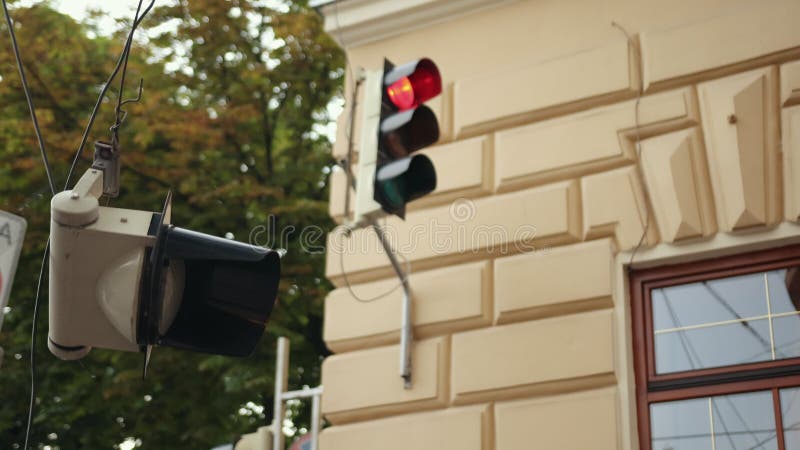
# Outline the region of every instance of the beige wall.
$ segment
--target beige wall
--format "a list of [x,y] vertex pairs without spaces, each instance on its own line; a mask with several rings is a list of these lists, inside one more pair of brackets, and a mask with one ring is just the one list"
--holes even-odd
[[[395,246],[402,249],[413,270],[410,280],[414,297],[414,388],[406,391],[399,376],[400,292],[371,303],[359,303],[345,287],[334,290],[326,300],[324,338],[335,354],[323,363],[323,412],[333,426],[322,432],[321,450],[414,449],[638,449],[631,368],[625,268],[636,245],[644,240],[635,260],[652,265],[782,244],[800,236],[800,41],[798,0],[725,1],[519,0],[348,49],[351,66],[378,67],[385,56],[399,63],[425,55],[437,61],[445,80],[444,94],[432,103],[444,132],[441,144],[425,151],[433,160],[440,178],[437,192],[411,205],[406,222],[388,218]],[[369,297],[392,288],[397,282],[371,230],[362,230],[348,240],[332,234],[326,275],[338,286],[343,286],[342,266],[360,296]],[[332,182],[331,216],[342,219],[345,180],[339,171]],[[346,112],[342,116],[335,154],[346,152]],[[637,50],[611,21],[621,24],[641,46],[641,70]],[[443,244],[430,230],[435,224],[451,239]],[[342,256],[337,252],[342,241],[354,246]],[[637,102],[640,81],[646,89]]]

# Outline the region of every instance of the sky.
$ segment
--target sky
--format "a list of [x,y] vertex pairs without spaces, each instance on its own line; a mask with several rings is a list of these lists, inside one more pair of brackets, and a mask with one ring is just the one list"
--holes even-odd
[[[111,31],[116,27],[115,19],[123,17],[133,17],[137,7],[139,0],[53,0],[52,5],[58,10],[73,17],[78,20],[86,19],[88,9],[99,9],[106,12],[107,16],[99,22],[101,26],[108,26]],[[326,125],[315,126],[315,132],[328,137],[332,142],[336,139],[336,124],[334,120]],[[343,110],[343,100],[336,98],[328,106],[328,113],[330,117],[335,119]],[[27,6],[39,0],[22,0],[16,4]],[[157,0],[156,6],[170,3],[171,0]],[[142,7],[144,7],[150,2],[145,0]]]
[[[138,4],[138,0],[55,0],[51,3],[60,11],[80,20],[86,19],[88,8],[103,10],[108,14],[108,18],[100,22],[111,27],[115,24],[114,19],[126,16],[132,17]],[[26,6],[37,2],[33,0],[24,0],[17,3]],[[146,5],[148,3],[142,2]]]

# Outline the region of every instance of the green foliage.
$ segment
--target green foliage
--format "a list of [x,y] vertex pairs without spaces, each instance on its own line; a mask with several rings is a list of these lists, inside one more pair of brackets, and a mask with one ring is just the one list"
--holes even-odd
[[[146,380],[141,379],[142,355],[94,349],[83,363],[58,361],[47,351],[47,294],[44,282],[37,340],[37,405],[32,440],[34,448],[89,449],[113,448],[130,436],[141,440],[141,449],[204,449],[228,441],[271,420],[275,338],[281,334],[292,338],[290,389],[319,384],[319,364],[327,352],[321,337],[322,301],[330,286],[324,277],[324,253],[303,251],[300,230],[313,225],[326,233],[333,225],[327,215],[327,178],[331,167],[330,142],[318,129],[329,122],[326,106],[340,96],[343,73],[343,54],[321,29],[321,18],[302,2],[286,3],[227,0],[182,0],[155,8],[144,22],[131,56],[126,97],[133,97],[139,77],[145,79],[143,102],[127,107],[129,114],[121,130],[123,157],[122,193],[112,206],[159,211],[168,188],[174,190],[173,224],[216,235],[231,233],[240,241],[295,227],[283,240],[257,243],[286,248],[278,305],[259,348],[251,358],[235,359],[156,348]],[[22,215],[28,220],[28,232],[0,342],[6,353],[0,373],[0,447],[22,448],[29,393],[30,331],[36,280],[49,226],[49,193],[5,26],[0,28],[0,209]],[[91,108],[123,45],[130,21],[111,34],[99,32],[96,25],[79,23],[51,9],[46,3],[11,11],[58,187],[62,186]],[[90,141],[108,138],[118,86],[116,81],[98,118]],[[308,425],[308,410],[296,406],[293,421],[298,428]],[[91,156],[91,148],[86,149],[76,175],[82,174]],[[262,235],[250,233],[259,226],[270,228]],[[313,244],[325,246],[322,233]]]

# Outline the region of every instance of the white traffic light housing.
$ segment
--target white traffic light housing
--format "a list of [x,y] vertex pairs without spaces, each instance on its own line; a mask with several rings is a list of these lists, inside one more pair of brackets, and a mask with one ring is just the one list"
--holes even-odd
[[51,200],[50,321],[48,345],[53,355],[66,360],[83,358],[93,347],[127,351],[149,350],[152,346],[160,345],[220,355],[245,356],[252,352],[260,339],[276,298],[280,273],[280,259],[277,252],[175,227],[170,224],[170,197],[161,213],[98,206],[103,190],[103,170],[93,168],[87,171],[72,190],[59,193]]

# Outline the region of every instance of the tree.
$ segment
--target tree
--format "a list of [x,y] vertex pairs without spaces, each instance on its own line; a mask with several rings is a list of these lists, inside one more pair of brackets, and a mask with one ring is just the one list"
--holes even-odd
[[[57,361],[46,349],[47,323],[47,293],[43,291],[37,343],[37,404],[32,443],[61,448],[111,448],[128,437],[139,438],[142,448],[209,448],[269,422],[274,369],[274,338],[282,334],[292,338],[291,388],[319,384],[319,364],[327,352],[321,337],[322,301],[330,286],[324,277],[324,251],[303,251],[303,246],[324,246],[324,233],[333,226],[327,215],[327,180],[331,167],[330,142],[318,129],[329,121],[326,107],[340,95],[343,73],[343,54],[322,30],[320,17],[302,2],[284,2],[185,0],[155,8],[144,22],[131,55],[125,98],[134,96],[138,79],[145,79],[142,102],[126,106],[128,115],[119,134],[123,152],[122,193],[112,206],[159,211],[168,188],[174,192],[173,223],[215,235],[233,234],[237,239],[286,248],[278,304],[261,345],[251,358],[240,360],[157,348],[146,380],[141,379],[142,355],[94,349],[83,363]],[[24,215],[30,224],[0,341],[7,355],[0,372],[3,400],[0,406],[0,442],[22,446],[29,391],[30,326],[36,279],[49,225],[49,195],[6,29],[0,26],[0,186],[0,209]],[[67,169],[96,96],[122,48],[131,21],[121,22],[119,31],[107,36],[91,22],[80,24],[41,3],[11,11],[58,187],[63,186]],[[117,80],[98,118],[90,141],[108,138],[117,92]],[[308,426],[307,410],[294,408],[296,426]],[[92,149],[87,149],[77,175],[85,171]],[[319,227],[301,237],[300,230]]]

